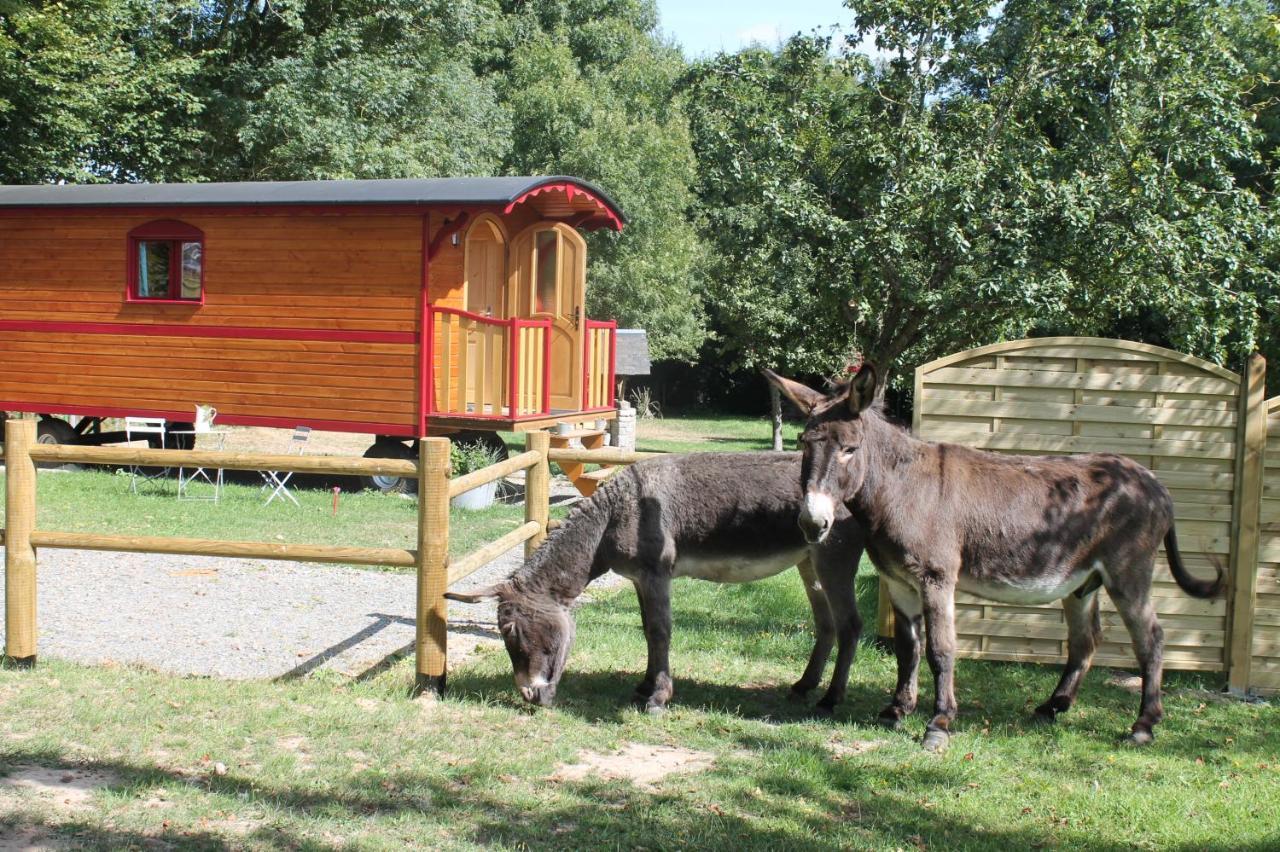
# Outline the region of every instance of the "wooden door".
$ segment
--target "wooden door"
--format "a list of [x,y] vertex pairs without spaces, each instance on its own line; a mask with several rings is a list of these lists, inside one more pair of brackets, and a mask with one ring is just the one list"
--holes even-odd
[[[497,319],[507,319],[508,313],[506,262],[506,242],[502,232],[493,220],[482,218],[468,229],[464,251],[464,286],[466,297],[465,308],[468,312]],[[463,363],[466,399],[469,407],[474,413],[499,413],[497,409],[506,404],[505,393],[498,395],[505,386],[505,338],[503,329],[483,323],[475,323],[467,333],[467,357]]]
[[543,223],[527,229],[513,243],[514,280],[519,294],[518,305],[521,316],[551,320],[549,387],[551,409],[556,410],[581,411],[583,327],[586,253],[585,242],[575,230],[562,224]]

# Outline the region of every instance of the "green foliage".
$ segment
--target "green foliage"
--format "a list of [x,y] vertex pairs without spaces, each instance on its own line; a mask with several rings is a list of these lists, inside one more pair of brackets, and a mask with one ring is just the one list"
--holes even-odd
[[144,178],[181,179],[192,176],[179,164],[186,163],[185,149],[199,137],[194,127],[203,105],[188,89],[199,67],[199,60],[186,52],[179,35],[190,19],[190,3],[143,0],[76,0],[55,4],[9,0],[0,7],[0,181],[10,183],[120,181]]
[[774,358],[789,369],[830,370],[854,347],[887,366],[914,363],[957,349],[1047,327],[1091,334],[1144,310],[1160,315],[1171,345],[1218,360],[1237,357],[1255,345],[1261,299],[1275,287],[1276,273],[1258,252],[1275,234],[1255,189],[1240,184],[1231,166],[1259,161],[1251,115],[1244,102],[1245,72],[1221,6],[1149,0],[1103,3],[1012,0],[993,18],[986,2],[851,2],[857,20],[850,44],[872,36],[886,60],[875,64],[855,54],[829,61],[822,40],[795,38],[776,56],[758,52],[714,59],[691,74],[691,96],[703,107],[692,114],[707,238],[717,240],[716,310],[728,342],[748,365]]
[[450,446],[451,478],[483,469],[497,463],[499,459],[497,451],[493,448],[481,442],[453,442]]
[[502,25],[500,60],[494,61],[501,100],[512,110],[513,146],[503,168],[509,173],[566,173],[597,181],[621,205],[629,220],[625,233],[598,232],[589,238],[591,265],[588,313],[647,328],[653,357],[691,360],[705,336],[699,293],[701,247],[686,212],[694,200],[689,190],[695,168],[682,105],[675,97],[674,85],[684,68],[678,51],[655,36],[656,16],[651,2],[518,3]]

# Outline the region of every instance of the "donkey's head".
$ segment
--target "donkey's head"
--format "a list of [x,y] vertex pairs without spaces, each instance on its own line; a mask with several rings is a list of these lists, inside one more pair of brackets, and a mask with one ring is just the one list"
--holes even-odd
[[851,380],[828,395],[766,370],[764,375],[808,418],[800,438],[802,454],[801,481],[803,500],[799,518],[799,525],[807,540],[816,544],[824,539],[835,521],[837,503],[843,503],[853,498],[862,486],[866,471],[866,455],[864,448],[865,423],[861,415],[874,402],[877,380],[876,370],[865,362]]
[[498,628],[512,662],[515,681],[521,694],[528,701],[541,707],[553,704],[559,679],[562,675],[575,634],[575,624],[567,607],[547,597],[523,594],[506,582],[469,593],[445,593],[447,598],[468,603],[496,600]]

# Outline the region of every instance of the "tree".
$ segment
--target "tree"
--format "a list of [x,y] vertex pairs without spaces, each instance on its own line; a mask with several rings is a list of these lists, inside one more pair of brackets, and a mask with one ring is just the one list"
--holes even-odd
[[[878,64],[852,54],[826,61],[812,40],[793,40],[775,60],[757,60],[752,75],[724,58],[701,70],[695,88],[730,92],[694,113],[700,196],[709,207],[708,224],[735,223],[743,233],[776,235],[768,245],[724,240],[723,268],[752,279],[746,287],[713,286],[717,312],[748,323],[740,339],[757,339],[770,328],[765,306],[781,297],[790,308],[781,329],[810,329],[808,347],[828,371],[853,347],[889,369],[1050,324],[1087,334],[1137,310],[1155,311],[1165,319],[1174,345],[1220,361],[1254,346],[1260,294],[1274,286],[1276,273],[1259,261],[1270,228],[1256,191],[1239,183],[1230,166],[1258,159],[1242,89],[1242,67],[1220,6],[1159,0],[1096,3],[1010,0],[994,18],[986,1],[850,2],[856,22],[850,45],[870,36],[888,59]],[[745,99],[773,113],[743,124],[732,110]],[[781,175],[758,194],[749,185],[772,168]],[[790,100],[778,88],[783,77],[803,88]],[[771,129],[777,140],[760,141],[760,128]]]
[[563,2],[512,3],[498,29],[486,68],[512,116],[513,145],[503,167],[507,173],[570,173],[600,183],[619,204],[630,219],[623,234],[600,231],[589,237],[591,272],[588,312],[647,329],[653,358],[691,360],[706,336],[700,294],[702,248],[688,215],[694,200],[689,188],[694,176],[694,163],[682,101],[675,95],[675,83],[685,69],[678,50],[658,38],[656,10],[651,0],[586,0]]
[[202,105],[188,90],[200,64],[176,45],[176,35],[191,18],[188,5],[142,0],[82,0],[53,4],[5,0],[0,3],[0,140],[0,183],[77,182],[135,180],[146,177],[186,178],[184,149],[199,137],[193,125]]

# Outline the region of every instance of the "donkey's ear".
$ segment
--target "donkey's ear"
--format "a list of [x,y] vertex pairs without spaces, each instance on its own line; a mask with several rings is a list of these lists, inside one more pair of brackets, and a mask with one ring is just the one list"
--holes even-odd
[[859,414],[871,405],[875,398],[877,382],[877,374],[873,365],[869,363],[864,363],[850,382],[848,394],[848,404],[851,411],[855,415]]
[[772,384],[796,406],[803,414],[808,415],[824,397],[823,394],[795,381],[783,377],[768,369],[763,369],[763,373],[767,380]]
[[495,600],[499,599],[504,588],[503,582],[486,587],[480,588],[468,593],[447,592],[443,595],[447,599],[472,604]]

